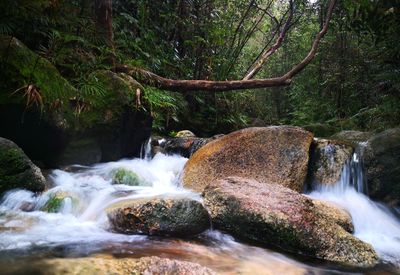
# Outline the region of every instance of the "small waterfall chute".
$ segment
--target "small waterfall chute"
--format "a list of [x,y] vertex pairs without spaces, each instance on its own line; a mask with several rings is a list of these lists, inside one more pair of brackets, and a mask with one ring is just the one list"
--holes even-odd
[[383,261],[393,263],[400,267],[400,221],[386,205],[372,201],[367,195],[366,180],[363,169],[362,160],[359,154],[360,150],[356,150],[351,159],[347,162],[343,168],[340,181],[333,185],[323,185],[325,184],[314,185],[314,190],[308,194],[310,197],[335,203],[348,210],[352,218],[355,230],[354,235],[373,246]]

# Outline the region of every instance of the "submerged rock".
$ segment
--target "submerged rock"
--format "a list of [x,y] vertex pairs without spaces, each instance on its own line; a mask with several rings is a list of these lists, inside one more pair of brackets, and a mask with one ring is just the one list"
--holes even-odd
[[107,258],[97,257],[75,258],[53,259],[41,260],[34,263],[29,267],[29,270],[15,268],[8,268],[15,274],[23,274],[27,273],[34,274],[58,274],[78,274],[82,275],[103,274],[122,274],[145,275],[155,274],[172,275],[178,274],[193,275],[212,275],[216,273],[210,269],[202,266],[196,263],[152,256],[153,257],[131,258]]
[[182,179],[184,187],[190,188],[196,191],[202,191],[207,184],[216,180],[230,176],[238,176],[255,179],[261,182],[267,182],[279,184],[290,188],[297,191],[301,191],[306,177],[309,155],[309,150],[312,139],[312,134],[298,127],[284,126],[271,126],[273,127],[248,128],[228,134],[213,141],[200,148],[189,160],[185,165]]
[[352,146],[346,143],[338,141],[333,140],[321,139],[314,139],[311,148],[311,161],[310,159],[311,181],[314,183],[319,184],[332,185],[338,182],[340,179],[343,167],[345,164],[351,157],[354,150]]
[[135,172],[128,170],[124,168],[119,168],[112,171],[112,184],[123,184],[131,186],[151,186],[151,183],[148,182],[138,176]]
[[315,206],[312,200],[300,194],[281,185],[258,182],[254,180],[233,177],[213,182],[204,189],[205,206],[209,209],[213,225],[238,237],[276,246],[291,252],[298,253],[322,259],[347,265],[368,267],[373,266],[377,263],[378,257],[372,246],[363,242],[347,232],[331,218],[321,214],[320,208]]
[[200,202],[191,199],[167,198],[163,199],[155,198],[136,200],[124,201],[111,206],[107,211],[109,220],[114,231],[123,233],[134,234],[140,233],[150,235],[183,236],[189,236],[199,234],[210,227],[210,223],[209,216],[206,210]]
[[363,157],[368,186],[369,195],[373,198],[382,200],[392,205],[400,206],[400,128],[393,128],[380,133],[370,138],[367,142],[364,152],[364,157]]
[[26,189],[35,192],[43,191],[45,187],[46,181],[40,170],[25,154],[15,143],[7,139],[0,137],[0,196],[3,192],[17,188]]

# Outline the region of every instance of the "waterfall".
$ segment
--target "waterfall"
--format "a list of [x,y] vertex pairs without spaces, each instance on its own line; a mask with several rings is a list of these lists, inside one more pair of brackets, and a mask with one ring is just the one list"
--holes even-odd
[[150,136],[149,139],[141,145],[140,156],[141,159],[150,160],[152,157],[151,148],[151,144],[152,140]]
[[335,203],[346,209],[350,214],[352,218],[355,230],[354,235],[360,239],[372,245],[375,249],[380,257],[385,262],[389,262],[400,266],[400,221],[394,214],[392,210],[383,204],[371,200],[367,195],[366,180],[363,169],[361,153],[362,149],[358,148],[351,158],[343,168],[340,181],[333,185],[326,185],[322,184],[315,186],[313,191],[309,195],[310,197]]

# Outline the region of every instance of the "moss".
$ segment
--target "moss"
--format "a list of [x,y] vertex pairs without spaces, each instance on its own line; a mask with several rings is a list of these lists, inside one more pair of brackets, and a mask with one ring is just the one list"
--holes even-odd
[[50,193],[47,201],[41,209],[43,211],[51,213],[56,213],[60,211],[62,206],[63,206],[63,203],[67,198],[71,200],[73,208],[79,208],[79,199],[73,194],[67,192],[61,191],[56,191],[58,192]]
[[23,151],[14,144],[14,146],[8,146],[3,143],[0,149],[0,194],[6,191],[16,188],[22,188],[34,191],[39,191],[43,190],[44,186],[44,178],[42,179],[35,174],[36,172],[34,166],[26,156]]
[[140,178],[137,174],[132,171],[122,168],[118,168],[112,172],[113,176],[112,180],[113,184],[123,184],[131,186],[148,186],[151,184]]
[[88,108],[82,112],[79,118],[81,124],[85,127],[89,127],[92,125],[100,124],[104,126],[115,128],[115,126],[122,116],[123,112],[126,111],[126,108],[136,109],[136,89],[139,88],[143,91],[143,87],[133,79],[127,79],[128,76],[121,74],[117,74],[113,72],[105,70],[94,71],[87,80],[99,87],[102,87],[102,91],[96,94],[90,95],[86,98],[90,104],[89,108]]
[[[60,74],[56,68],[49,61],[33,52],[17,39],[7,36],[0,36],[0,52],[3,53],[1,63],[2,61],[2,71],[7,70],[7,73],[12,76],[13,80],[12,82],[17,83],[20,87],[29,84],[33,84],[38,87],[42,95],[44,102],[52,102],[58,98],[68,98],[77,94],[77,90],[64,78]],[[10,72],[14,72],[11,75]]]
[[59,212],[60,209],[65,198],[63,197],[61,197],[56,194],[51,194],[48,200],[41,210],[47,212],[51,213],[55,213]]

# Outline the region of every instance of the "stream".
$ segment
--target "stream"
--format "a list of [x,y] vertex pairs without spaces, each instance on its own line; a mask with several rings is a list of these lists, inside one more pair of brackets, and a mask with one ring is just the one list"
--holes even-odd
[[[157,256],[192,261],[211,268],[222,274],[319,274],[365,273],[370,274],[395,273],[400,271],[400,224],[393,211],[382,204],[371,201],[363,192],[363,178],[352,176],[357,156],[344,168],[341,181],[333,187],[317,186],[308,196],[336,203],[347,209],[352,217],[357,237],[373,245],[381,259],[381,264],[370,270],[351,269],[319,261],[237,241],[231,236],[216,230],[209,230],[196,237],[185,239],[153,237],[141,235],[126,235],[109,232],[106,211],[108,206],[121,200],[158,196],[182,196],[201,201],[201,196],[179,186],[179,176],[187,159],[177,155],[169,156],[158,153],[152,160],[148,155],[141,159],[128,159],[89,166],[71,166],[61,170],[52,170],[48,176],[51,187],[39,196],[24,190],[14,190],[7,193],[0,202],[0,269],[2,274],[14,274],[28,270],[31,264],[42,260],[56,258],[71,258],[92,256],[101,257],[128,257]],[[151,184],[151,186],[132,186],[112,184],[112,171],[118,168],[124,168],[132,171]],[[68,194],[57,213],[49,213],[41,211],[53,194]]]

